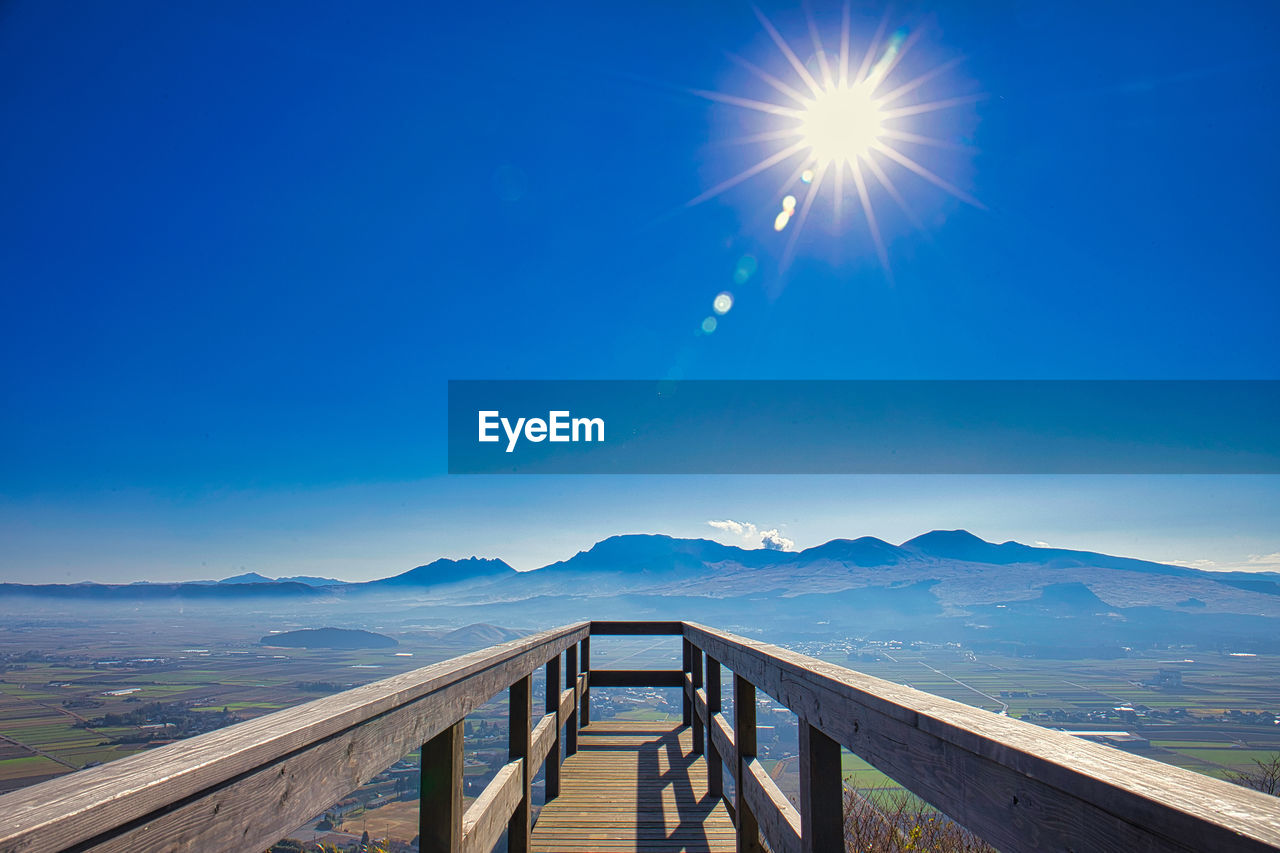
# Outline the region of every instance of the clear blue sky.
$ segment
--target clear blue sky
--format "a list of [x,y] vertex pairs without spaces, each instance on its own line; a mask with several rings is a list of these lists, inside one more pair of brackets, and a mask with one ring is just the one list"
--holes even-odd
[[[975,150],[904,147],[986,206],[972,207],[900,169],[892,174],[924,228],[878,197],[893,277],[883,272],[854,210],[841,231],[817,208],[784,269],[785,240],[771,225],[784,167],[692,208],[684,204],[769,151],[725,139],[766,127],[742,111],[689,94],[693,88],[775,99],[728,51],[783,77],[789,71],[746,3],[480,5],[348,4],[67,4],[41,1],[0,5],[0,565],[4,579],[131,580],[319,570],[352,578],[387,574],[444,554],[501,556],[523,568],[568,555],[611,532],[715,533],[704,522],[738,515],[809,545],[838,534],[904,538],[932,526],[969,526],[981,535],[1234,565],[1280,550],[1280,487],[1274,479],[798,479],[579,478],[466,480],[443,475],[445,380],[460,378],[1280,378],[1275,259],[1280,12],[1262,3],[953,3],[895,6],[891,26],[923,33],[910,58],[916,71],[964,57],[923,90],[986,98],[921,117],[917,129]],[[805,20],[797,3],[763,7],[807,59]],[[720,290],[736,301],[713,335],[696,334]],[[881,11],[854,12],[854,44],[864,44]],[[820,29],[834,38],[839,7],[815,5]],[[744,254],[759,262],[745,283],[732,280]]]

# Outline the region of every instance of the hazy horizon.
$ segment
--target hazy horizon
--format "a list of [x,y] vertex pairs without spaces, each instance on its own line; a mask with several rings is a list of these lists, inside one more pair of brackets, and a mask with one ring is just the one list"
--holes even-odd
[[[251,571],[270,576],[316,575],[357,582],[389,576],[439,558],[496,557],[523,571],[566,559],[611,535],[654,532],[683,538],[705,538],[745,547],[759,545],[758,536],[772,529],[801,549],[839,538],[873,536],[897,544],[933,529],[965,529],[991,542],[1010,540],[1218,570],[1280,571],[1280,539],[1273,522],[1280,507],[1280,478],[1271,476],[1059,476],[907,476],[821,477],[516,477],[496,500],[488,480],[438,478],[417,483],[352,486],[319,494],[293,493],[286,504],[274,493],[189,494],[175,505],[160,495],[115,495],[82,509],[76,540],[59,535],[60,525],[42,532],[33,519],[22,530],[24,548],[9,547],[0,559],[3,578],[17,583],[215,580]],[[756,541],[710,525],[726,520],[756,527]],[[10,503],[0,531],[8,535],[22,509]],[[157,517],[164,521],[159,535],[150,526]],[[209,524],[210,515],[224,518],[216,527]]]

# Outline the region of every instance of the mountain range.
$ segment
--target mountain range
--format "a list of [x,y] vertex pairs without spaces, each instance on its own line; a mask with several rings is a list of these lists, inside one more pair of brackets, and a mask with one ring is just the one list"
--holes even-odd
[[103,601],[188,599],[231,602],[257,598],[279,603],[344,602],[350,606],[428,606],[455,615],[459,624],[481,621],[509,625],[591,618],[690,618],[750,628],[752,620],[802,631],[820,623],[868,632],[899,629],[904,625],[945,636],[1034,643],[1068,635],[1110,645],[1194,637],[1197,642],[1280,643],[1280,575],[1273,573],[1211,572],[1094,552],[989,542],[963,530],[935,530],[897,545],[876,538],[838,539],[800,551],[745,549],[708,540],[641,534],[612,536],[565,560],[521,573],[500,559],[440,559],[387,578],[357,584],[307,576],[273,579],[251,573],[216,582],[42,585],[0,584],[0,595]]

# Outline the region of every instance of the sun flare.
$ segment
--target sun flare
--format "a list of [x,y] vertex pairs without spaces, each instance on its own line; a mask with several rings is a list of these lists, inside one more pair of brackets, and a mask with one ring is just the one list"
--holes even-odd
[[824,90],[809,102],[804,111],[799,131],[815,165],[822,168],[835,164],[844,165],[867,156],[875,144],[881,141],[884,120],[868,86],[864,85],[836,86]]
[[894,71],[918,39],[920,32],[886,34],[883,21],[858,60],[851,49],[849,6],[844,6],[838,54],[827,55],[814,18],[806,11],[813,52],[808,62],[802,62],[795,49],[758,8],[755,13],[795,75],[792,83],[739,57],[730,57],[784,97],[780,103],[696,89],[692,93],[711,100],[767,114],[778,119],[778,127],[733,141],[745,143],[771,143],[775,148],[755,164],[689,201],[689,206],[704,202],[755,176],[783,165],[795,168],[778,189],[774,231],[790,231],[781,261],[788,265],[801,230],[824,186],[830,187],[831,211],[838,224],[849,178],[881,265],[889,272],[888,258],[873,204],[876,195],[888,195],[913,222],[919,222],[895,183],[893,172],[904,170],[981,209],[981,203],[909,155],[910,146],[961,148],[965,146],[912,131],[911,120],[928,113],[976,101],[983,96],[973,95],[911,103],[909,96],[956,63],[940,64],[909,80],[891,84]]

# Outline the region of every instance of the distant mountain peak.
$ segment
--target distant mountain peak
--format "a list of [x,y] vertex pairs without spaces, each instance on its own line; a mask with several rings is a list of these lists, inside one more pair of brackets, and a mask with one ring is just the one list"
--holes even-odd
[[[279,584],[296,583],[314,587],[333,586],[340,585],[344,582],[335,579],[311,576],[302,576],[270,578],[255,572],[249,572],[243,574],[226,578],[213,583],[220,584]],[[198,581],[194,583],[210,583],[206,581]]]
[[483,578],[488,578],[517,573],[515,569],[501,559],[490,559],[473,557],[462,559],[441,558],[392,577],[370,582],[370,584],[400,586],[430,586],[460,582]]
[[963,529],[950,530],[934,530],[904,542],[901,548],[933,558],[971,562],[1005,563],[1014,562],[1023,557],[1029,547],[1013,542],[997,545],[987,541]]
[[524,636],[525,632],[520,631],[485,623],[475,623],[449,632],[441,637],[442,642],[457,644],[491,645],[508,641]]
[[332,578],[314,576],[298,575],[300,576],[283,577],[277,578],[276,582],[283,583],[293,582],[318,587],[344,585],[343,581]]
[[274,579],[267,577],[255,572],[248,572],[243,574],[223,579],[217,582],[221,584],[271,583],[275,583]]
[[904,549],[875,537],[863,536],[856,539],[835,539],[814,547],[799,552],[798,557],[808,559],[827,559],[866,567],[871,566],[888,565],[899,561],[908,554]]
[[688,575],[703,572],[708,564],[733,561],[751,564],[764,560],[775,562],[791,555],[764,549],[744,549],[703,538],[678,538],[663,534],[632,533],[612,536],[598,542],[589,549],[579,552],[572,557],[543,568],[538,571],[603,572]]
[[950,530],[936,529],[915,537],[903,543],[902,547],[914,546],[919,547],[928,547],[938,545],[993,545],[965,529],[956,529]]

